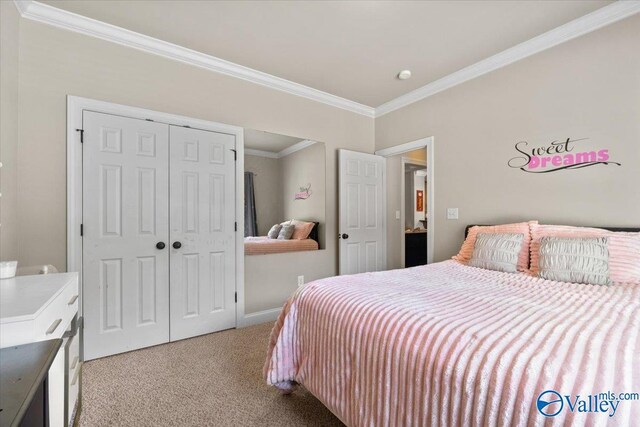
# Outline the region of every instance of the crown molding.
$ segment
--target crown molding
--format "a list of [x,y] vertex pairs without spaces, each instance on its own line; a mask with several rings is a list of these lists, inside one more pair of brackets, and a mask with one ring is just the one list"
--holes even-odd
[[379,106],[374,110],[376,118],[397,110],[458,85],[560,44],[624,19],[640,12],[640,1],[632,0],[620,0],[613,3],[515,46],[439,79],[413,91],[394,99]]
[[278,158],[281,158],[287,156],[296,152],[304,149],[316,143],[316,141],[308,140],[304,140],[282,150],[278,153]]
[[620,0],[483,60],[455,72],[374,108],[300,84],[177,45],[31,0],[13,0],[22,17],[78,33],[94,37],[111,42],[243,80],[293,95],[309,99],[372,118],[380,117],[453,87],[555,46],[624,19],[640,12],[640,0]]
[[269,158],[277,159],[278,157],[278,153],[267,151],[262,150],[252,149],[245,148],[244,153],[246,155]]
[[262,157],[271,158],[277,159],[285,157],[296,152],[304,149],[316,143],[317,141],[308,140],[304,140],[284,149],[277,153],[268,151],[253,149],[245,149],[244,151],[246,155],[250,155]]
[[225,75],[237,78],[293,95],[305,98],[362,115],[373,118],[375,113],[374,108],[294,82],[177,45],[67,11],[34,1],[26,0],[13,0],[22,17],[35,21],[78,33],[98,38],[166,58],[202,68]]

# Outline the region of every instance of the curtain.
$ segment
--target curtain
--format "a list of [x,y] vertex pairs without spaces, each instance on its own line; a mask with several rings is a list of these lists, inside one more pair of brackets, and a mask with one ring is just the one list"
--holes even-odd
[[244,172],[245,184],[244,193],[245,205],[244,203],[245,225],[245,237],[250,236],[258,236],[256,210],[255,201],[254,172]]

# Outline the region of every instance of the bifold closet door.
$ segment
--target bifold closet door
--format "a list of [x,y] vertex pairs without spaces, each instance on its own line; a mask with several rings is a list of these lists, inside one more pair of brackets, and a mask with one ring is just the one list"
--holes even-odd
[[170,126],[170,271],[170,311],[170,340],[175,340],[235,327],[235,235],[235,136],[183,127]]
[[83,147],[83,272],[84,354],[86,360],[167,342],[169,338],[169,210],[168,177],[169,125],[105,114],[85,111],[83,115],[84,142]]

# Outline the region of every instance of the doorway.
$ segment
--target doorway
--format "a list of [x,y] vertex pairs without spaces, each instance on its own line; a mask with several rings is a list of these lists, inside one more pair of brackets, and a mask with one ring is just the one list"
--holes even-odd
[[[432,263],[435,256],[434,246],[437,224],[435,197],[435,143],[433,136],[420,139],[376,151],[377,155],[387,158],[387,213],[388,223],[387,244],[388,250],[387,257],[387,269],[404,268],[406,260],[405,233],[407,226],[405,212],[415,210],[417,215],[422,213],[417,210],[417,193],[413,192],[410,197],[405,195],[405,165],[411,165],[416,170],[424,170],[425,187],[422,196],[422,206],[426,223],[422,226],[427,248],[426,263]],[[414,229],[421,223],[418,217],[412,228]],[[411,209],[406,207],[409,199],[413,200]]]
[[403,157],[401,164],[402,179],[401,216],[400,226],[404,242],[401,241],[401,247],[404,251],[400,253],[403,267],[411,267],[428,264],[428,249],[427,245],[428,227],[427,202],[428,196],[428,189],[426,160],[419,160],[419,158],[426,154],[423,149],[415,152],[407,153],[409,157]]

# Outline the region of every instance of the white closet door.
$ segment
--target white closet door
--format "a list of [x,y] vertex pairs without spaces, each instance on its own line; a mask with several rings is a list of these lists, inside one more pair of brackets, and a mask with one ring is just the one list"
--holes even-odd
[[339,274],[352,274],[384,270],[386,266],[386,244],[385,207],[384,200],[386,159],[380,156],[340,149],[339,155]]
[[236,323],[235,290],[235,136],[170,125],[170,217],[171,255],[170,266],[171,288],[171,328],[170,337],[172,341],[234,327]]
[[[83,272],[84,355],[87,360],[166,342],[169,340],[169,298],[168,149],[169,125],[99,113],[84,111],[83,116],[84,139],[83,150]],[[167,246],[161,250],[161,242]]]

